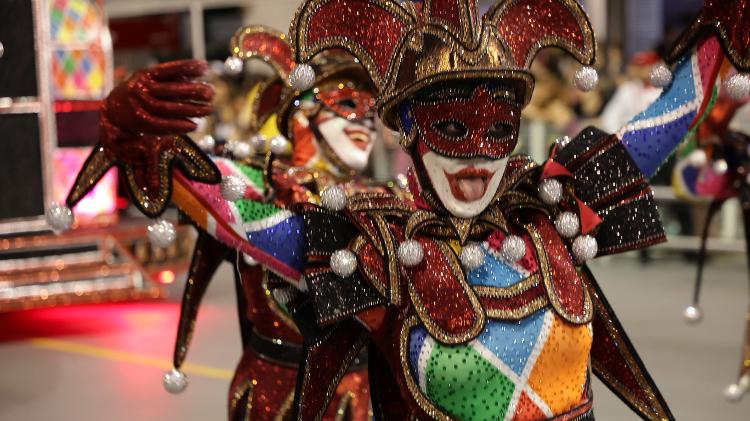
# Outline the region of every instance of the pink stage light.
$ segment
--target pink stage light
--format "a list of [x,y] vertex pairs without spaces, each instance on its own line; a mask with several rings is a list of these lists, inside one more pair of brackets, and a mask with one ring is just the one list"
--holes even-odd
[[[117,173],[113,168],[104,177],[91,192],[90,192],[78,203],[74,209],[78,222],[84,222],[92,220],[100,216],[114,214],[117,208]],[[76,176],[90,152],[91,148],[58,148],[54,155],[54,175],[53,192],[54,200],[58,202],[64,202],[71,186],[73,185]]]

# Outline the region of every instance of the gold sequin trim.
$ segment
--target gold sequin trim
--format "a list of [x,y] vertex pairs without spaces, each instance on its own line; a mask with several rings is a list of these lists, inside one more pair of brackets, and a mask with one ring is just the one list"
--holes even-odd
[[[569,313],[567,311],[561,302],[552,278],[553,274],[544,245],[543,239],[536,228],[531,224],[526,224],[525,227],[531,238],[537,253],[540,271],[546,288],[548,297],[552,306],[560,316],[569,322],[576,324],[584,324],[588,323],[592,320],[593,314],[591,299],[586,284],[582,285],[583,295],[584,293],[583,313],[580,317]],[[580,277],[580,272],[576,271]]]

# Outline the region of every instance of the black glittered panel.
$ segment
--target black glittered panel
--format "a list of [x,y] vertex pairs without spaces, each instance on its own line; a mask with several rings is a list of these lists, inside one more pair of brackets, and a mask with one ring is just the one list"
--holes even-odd
[[666,240],[666,238],[655,201],[650,191],[644,191],[643,194],[632,199],[625,200],[598,213],[604,219],[598,230],[596,237],[599,248],[599,256],[622,252],[646,247]]
[[[4,47],[4,53],[0,60],[0,97],[9,97],[13,98],[29,96],[34,97],[38,95],[37,80],[37,70],[34,27],[33,4],[32,0],[1,0],[0,5],[0,42]],[[41,16],[36,19],[45,19]]]
[[645,187],[644,176],[621,143],[601,142],[608,144],[604,150],[596,152],[594,156],[584,162],[574,173],[576,195],[595,210],[608,203],[619,199],[636,189],[641,189]]
[[376,289],[368,284],[357,271],[351,276],[343,278],[329,271],[312,274],[307,276],[306,281],[312,297],[316,320],[321,324],[327,324],[347,318],[363,310],[385,304],[386,300]]
[[610,135],[594,127],[587,127],[580,132],[576,137],[572,139],[568,145],[560,149],[554,159],[566,167],[569,171],[575,171],[578,166],[594,153]]
[[0,220],[20,218],[38,217],[44,214],[45,205],[44,192],[43,167],[48,163],[43,162],[40,142],[39,119],[38,114],[0,114]]
[[338,250],[348,248],[351,241],[359,232],[354,225],[341,215],[331,212],[319,207],[314,207],[310,206],[305,208],[303,212],[307,250],[308,257],[315,255],[329,255]]

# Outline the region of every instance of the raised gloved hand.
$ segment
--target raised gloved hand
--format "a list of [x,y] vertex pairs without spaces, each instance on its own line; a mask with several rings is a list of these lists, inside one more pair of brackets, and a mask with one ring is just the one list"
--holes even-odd
[[214,94],[213,88],[207,84],[195,80],[204,75],[208,68],[206,62],[194,60],[184,60],[161,64],[135,73],[126,81],[117,86],[107,97],[102,108],[102,122],[104,130],[110,130],[109,124],[124,132],[122,136],[146,134],[157,135],[170,135],[187,133],[196,129],[196,124],[188,118],[208,116],[212,111],[211,101]]
[[186,60],[161,64],[136,73],[113,90],[103,103],[100,121],[100,141],[87,160],[67,198],[67,205],[72,208],[99,180],[113,165],[118,167],[136,206],[147,216],[156,217],[163,212],[171,197],[173,168],[176,164],[181,173],[189,179],[212,184],[220,182],[221,174],[212,162],[185,134],[196,129],[196,124],[189,118],[206,116],[212,112],[211,100],[214,92],[210,85],[196,81],[209,69],[204,61]]

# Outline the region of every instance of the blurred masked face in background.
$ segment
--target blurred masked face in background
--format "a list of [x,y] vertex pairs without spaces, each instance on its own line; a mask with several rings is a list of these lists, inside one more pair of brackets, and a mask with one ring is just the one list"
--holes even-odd
[[327,158],[340,166],[359,172],[363,171],[367,166],[376,139],[374,99],[372,91],[350,80],[338,80],[327,83],[315,88],[313,92],[319,110],[311,117],[310,124],[318,139],[324,154]]

